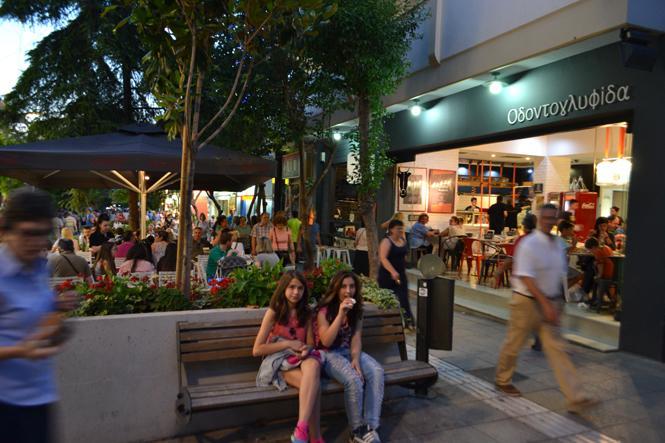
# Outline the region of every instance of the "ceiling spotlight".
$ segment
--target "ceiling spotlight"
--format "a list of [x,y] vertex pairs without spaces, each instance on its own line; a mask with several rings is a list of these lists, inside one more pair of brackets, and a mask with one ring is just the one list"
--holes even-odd
[[146,181],[149,180],[150,180],[150,176],[146,175],[144,176],[146,177],[144,177]]
[[342,138],[342,134],[340,132],[336,131],[332,134],[334,140],[336,141],[340,141]]
[[528,161],[529,160],[531,160],[531,158],[529,157],[524,158]]
[[530,168],[526,171],[530,174],[534,173],[533,172],[533,169]]
[[499,80],[498,78],[500,73],[496,71],[491,73],[492,77],[492,79],[488,84],[489,92],[494,95],[501,93],[504,87],[507,86],[507,83]]
[[491,157],[494,158],[496,157],[496,154],[491,154]]
[[414,99],[413,104],[410,108],[411,116],[416,117],[420,116],[423,110],[423,108],[419,105],[419,101]]

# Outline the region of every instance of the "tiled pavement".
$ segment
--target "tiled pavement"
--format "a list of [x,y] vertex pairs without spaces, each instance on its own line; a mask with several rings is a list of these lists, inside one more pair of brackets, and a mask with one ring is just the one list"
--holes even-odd
[[[405,391],[403,396],[394,397],[384,403],[381,432],[383,442],[547,442],[551,441],[574,442],[606,442],[619,441],[644,443],[665,442],[665,364],[622,353],[603,353],[572,345],[570,351],[586,390],[600,402],[579,416],[566,413],[564,399],[543,354],[527,349],[521,354],[514,383],[524,393],[524,400],[514,400],[497,393],[491,387],[495,365],[507,325],[480,316],[457,312],[454,321],[454,351],[431,351],[431,362],[439,367],[441,377],[426,399],[418,398]],[[224,430],[169,441],[169,443],[212,442],[288,442],[293,423],[289,421],[251,429]],[[326,442],[344,442],[347,435],[345,415],[341,412],[324,415],[322,422]],[[408,336],[409,344],[415,344],[415,337]]]

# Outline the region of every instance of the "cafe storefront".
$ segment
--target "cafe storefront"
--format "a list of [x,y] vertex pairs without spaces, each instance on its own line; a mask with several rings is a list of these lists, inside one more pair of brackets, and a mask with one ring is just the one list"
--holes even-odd
[[[485,209],[500,195],[514,200],[525,193],[535,205],[552,200],[562,205],[581,192],[596,193],[592,204],[586,201],[585,209],[595,216],[609,215],[611,206],[620,206],[626,229],[620,288],[622,303],[619,349],[665,361],[665,299],[661,274],[665,264],[657,222],[665,219],[665,206],[660,199],[665,151],[663,140],[663,109],[665,102],[665,46],[660,44],[651,70],[628,65],[622,57],[621,43],[616,43],[503,79],[505,83],[500,93],[491,93],[487,87],[481,86],[428,103],[423,103],[423,112],[416,117],[407,110],[395,114],[386,125],[395,165],[378,193],[377,218],[382,221],[398,210],[414,215],[419,211],[434,212],[442,224],[453,215],[463,216],[482,235],[485,221],[481,216],[469,219],[466,211],[474,195]],[[452,183],[447,189],[435,189],[423,200],[400,201],[397,174],[401,168],[409,168],[429,186],[435,173],[436,183]],[[347,150],[341,145],[335,159],[339,165],[347,161]]]

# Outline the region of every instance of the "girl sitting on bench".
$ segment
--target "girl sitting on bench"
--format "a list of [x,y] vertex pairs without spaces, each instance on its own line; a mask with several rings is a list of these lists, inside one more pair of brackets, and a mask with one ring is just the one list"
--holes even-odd
[[367,354],[363,352],[361,343],[363,306],[361,291],[361,282],[355,273],[348,271],[341,271],[333,278],[327,291],[320,301],[316,320],[317,346],[326,350],[324,368],[326,375],[336,380],[344,386],[344,394],[347,417],[352,430],[351,442],[374,443],[380,442],[378,431],[384,388],[384,374],[382,366]]
[[268,386],[273,383],[281,392],[289,385],[299,389],[299,415],[297,424],[290,440],[295,443],[307,443],[311,434],[313,443],[323,442],[320,432],[320,368],[322,361],[322,354],[313,348],[314,340],[311,315],[308,305],[308,297],[307,282],[303,275],[294,271],[288,271],[281,277],[271,299],[269,307],[265,314],[253,348],[253,356],[264,356],[257,378],[257,386]]

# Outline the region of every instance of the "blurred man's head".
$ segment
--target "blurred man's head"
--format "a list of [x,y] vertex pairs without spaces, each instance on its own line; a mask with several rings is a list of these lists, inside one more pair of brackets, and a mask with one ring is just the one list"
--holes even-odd
[[570,238],[573,236],[574,232],[574,225],[570,222],[565,220],[560,222],[558,226],[558,230],[563,238]]
[[196,241],[200,240],[202,236],[202,229],[197,227],[193,231],[193,239]]
[[620,208],[616,206],[612,206],[610,209],[610,215],[613,216],[618,216],[620,209]]
[[600,245],[600,244],[596,238],[590,237],[592,238],[587,239],[585,243],[585,248],[591,251],[593,251],[601,246]]
[[574,211],[578,209],[579,208],[579,204],[578,200],[574,199],[573,199],[569,201],[569,210]]
[[546,233],[550,233],[556,223],[557,219],[558,208],[554,205],[549,203],[545,204],[541,207],[539,218],[538,219],[540,230]]
[[2,234],[3,242],[11,251],[17,259],[27,264],[38,258],[44,249],[48,247],[49,237],[53,230],[52,220],[56,213],[51,196],[45,192],[24,187],[12,191],[7,199],[5,208],[0,218],[0,230]]

